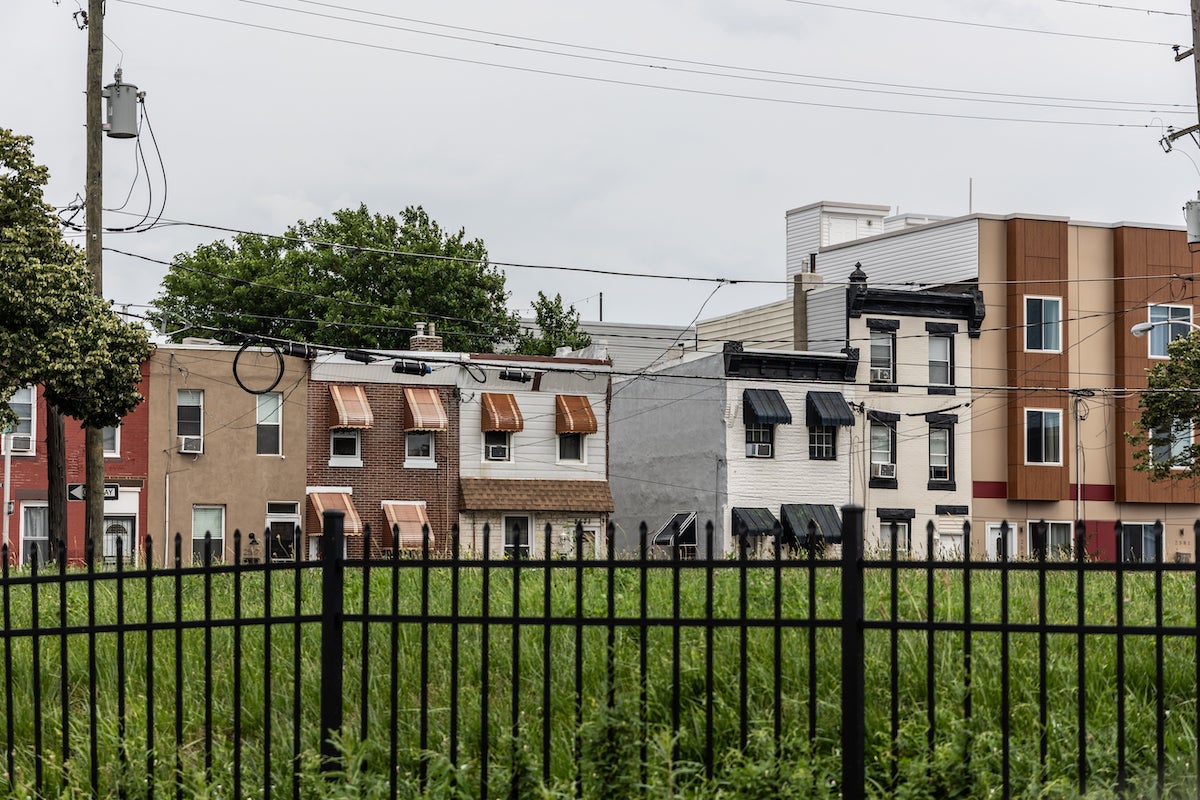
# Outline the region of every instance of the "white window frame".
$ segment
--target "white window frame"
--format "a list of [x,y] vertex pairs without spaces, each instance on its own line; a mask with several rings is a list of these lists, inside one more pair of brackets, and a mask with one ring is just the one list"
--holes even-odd
[[[277,392],[256,395],[256,455],[279,456],[283,455],[282,446],[282,423],[283,401],[282,394]],[[275,428],[276,442],[276,448],[274,452],[263,452],[260,447],[260,430],[266,428]],[[264,400],[273,399],[275,403],[274,410],[267,408],[264,414]],[[273,422],[270,417],[274,417]]]
[[[1177,338],[1189,336],[1192,329],[1193,307],[1189,305],[1158,304],[1148,307],[1148,322],[1155,323],[1148,332],[1147,341],[1147,351],[1149,359],[1168,359],[1168,347],[1170,342]],[[1175,314],[1179,311],[1184,311],[1183,315]]]
[[[1117,543],[1118,551],[1118,562],[1133,563],[1155,563],[1157,556],[1157,540],[1153,540],[1154,550],[1147,552],[1146,545],[1147,537],[1153,537],[1154,522],[1133,522],[1124,524],[1125,529],[1132,527],[1140,527],[1142,540],[1142,555],[1141,562],[1130,562],[1126,560],[1127,553],[1124,538]],[[1166,532],[1164,525],[1163,535],[1165,538]]]
[[[301,550],[302,530],[302,518],[300,512],[300,503],[296,501],[267,501],[263,530],[264,534],[262,543],[264,563],[274,560],[272,556],[271,544],[265,535],[275,521],[294,525],[295,537],[293,544],[293,559],[304,556]],[[281,507],[272,512],[272,506],[287,506],[291,509],[285,512]]]
[[[1194,441],[1194,432],[1190,421],[1178,421],[1170,430],[1165,432],[1160,429],[1151,429],[1149,437],[1149,450],[1151,463],[1158,464],[1169,463],[1179,458],[1183,457]],[[1163,446],[1154,444],[1155,439],[1160,437],[1167,440],[1167,444]],[[1171,469],[1187,469],[1187,464],[1172,464]]]
[[[870,451],[872,464],[896,464],[896,456],[895,447],[893,443],[896,432],[895,425],[873,419],[868,430]],[[886,460],[881,460],[877,457],[876,438],[875,433],[877,429],[886,433],[887,447]]]
[[[953,339],[950,335],[932,334],[929,337],[929,385],[942,387],[954,386],[953,347]],[[944,365],[946,377],[946,381],[935,381],[934,376],[935,366]],[[935,358],[934,346],[945,346],[944,358]]]
[[[745,432],[746,458],[773,458],[775,453],[774,440],[774,433],[775,425],[767,423],[746,423]],[[770,455],[759,455],[752,452],[756,445],[770,445]]]
[[[1040,466],[1063,466],[1063,441],[1064,429],[1063,425],[1064,415],[1062,409],[1024,408],[1022,433],[1023,437],[1024,459],[1025,465]],[[1043,460],[1039,461],[1030,461],[1029,444],[1029,422],[1031,413],[1042,414]],[[1058,415],[1058,435],[1056,460],[1047,460],[1045,450],[1045,434],[1046,428],[1044,421],[1046,414]]]
[[[869,340],[869,351],[870,383],[888,385],[897,383],[896,330],[871,330]],[[890,376],[890,380],[876,380],[874,376],[877,369],[887,369]],[[876,359],[876,348],[883,349],[886,344],[887,356],[887,364],[883,363],[883,359]]]
[[[17,389],[9,399],[10,408],[19,395],[28,393],[30,413],[28,417],[20,416],[11,434],[2,436],[3,442],[0,446],[0,453],[4,453],[9,441],[14,441],[12,455],[36,455],[37,390],[35,386],[30,385]],[[28,448],[19,448],[15,446],[15,436],[28,436],[29,442]]]
[[[558,435],[557,451],[557,463],[574,464],[587,464],[587,435],[582,433],[574,432],[576,433],[564,433]],[[563,447],[564,441],[570,439],[579,441],[579,454],[578,458],[565,458],[563,455]]]
[[879,534],[880,546],[884,555],[890,557],[892,546],[892,523],[896,524],[896,555],[911,555],[913,546],[912,535],[912,520],[893,518],[879,518]]
[[191,538],[192,564],[203,564],[202,549],[198,554],[197,547],[203,545],[206,530],[197,530],[196,511],[220,511],[220,531],[212,531],[212,563],[223,563],[225,556],[225,550],[224,546],[226,519],[226,509],[225,505],[209,504],[196,504],[192,505]]
[[[481,436],[482,446],[481,460],[484,462],[497,463],[513,462],[513,437],[510,431],[484,431]],[[491,457],[492,447],[504,446],[505,458],[495,458]]]
[[[1044,522],[1051,527],[1047,537],[1047,559],[1070,557],[1073,550],[1074,526],[1070,521],[1062,520],[1042,520],[1027,520],[1025,527],[1026,553],[1032,556],[1035,551],[1033,538],[1034,530],[1033,526]],[[1051,532],[1055,530],[1055,525],[1061,531],[1065,525],[1066,537],[1065,546],[1056,548],[1053,542]]]
[[[45,543],[45,552],[48,558],[50,550],[49,519],[48,521],[49,512],[48,503],[43,501],[21,501],[19,564],[26,567],[29,563],[29,552],[28,547],[30,543]],[[39,510],[45,514],[46,533],[45,537],[28,537],[28,511]],[[44,565],[39,562],[39,568]]]
[[[197,436],[201,441],[201,451],[203,451],[203,444],[205,433],[204,418],[204,389],[178,389],[176,403],[176,433],[179,437],[188,436]],[[180,409],[185,408],[199,407],[199,432],[194,434],[180,432]],[[196,399],[195,403],[190,402],[184,403],[185,395],[189,400]]]
[[[435,431],[412,430],[405,433],[405,455],[404,468],[436,468]],[[429,451],[427,455],[412,455],[412,443],[417,436],[428,436],[428,443]]]
[[[934,482],[949,483],[953,477],[953,468],[951,462],[951,456],[953,445],[951,428],[944,426],[932,426],[929,430],[928,442],[929,470],[929,481]],[[943,452],[935,452],[935,438],[940,439],[943,435],[945,439]],[[934,470],[939,467],[944,470],[944,475],[938,476]]]
[[[361,431],[357,429],[345,428],[332,428],[330,432],[330,456],[328,464],[331,467],[363,467],[361,445]],[[334,454],[334,439],[346,441],[353,440],[355,446],[353,454]]]
[[[1023,298],[1024,352],[1062,353],[1062,298],[1058,296],[1025,295]],[[1043,321],[1036,326],[1042,328],[1042,347],[1030,347],[1030,337],[1033,327],[1029,321],[1029,301],[1039,301],[1042,305]],[[1045,320],[1045,307],[1047,302],[1054,302],[1056,310],[1056,319],[1053,325],[1053,334],[1056,342],[1054,347],[1046,347],[1046,333],[1048,324]]]
[[[997,541],[1000,537],[1003,523],[986,523],[985,552],[989,561],[999,561],[1001,556],[1000,550],[997,546]],[[1018,530],[1015,524],[1010,523],[1008,529],[1008,560],[1015,560],[1018,556]]]
[[110,430],[113,431],[112,437],[113,443],[113,448],[109,449],[106,444],[103,454],[105,458],[119,458],[121,454],[121,425],[115,426],[105,426],[102,430],[102,434]]

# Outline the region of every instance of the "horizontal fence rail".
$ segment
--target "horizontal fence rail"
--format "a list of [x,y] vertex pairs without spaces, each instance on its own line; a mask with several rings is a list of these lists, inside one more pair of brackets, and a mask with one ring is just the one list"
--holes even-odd
[[[586,559],[581,528],[570,558],[495,558],[502,545],[485,526],[479,557],[464,558],[455,529],[445,552],[431,552],[428,530],[419,552],[346,560],[341,512],[325,512],[323,562],[246,560],[241,532],[233,532],[233,562],[217,564],[210,537],[199,564],[181,561],[179,536],[170,568],[133,568],[118,542],[111,568],[69,568],[64,562],[11,568],[4,548],[0,577],[3,779],[0,792],[12,796],[225,797],[567,797],[988,796],[1088,793],[1195,797],[1200,786],[1200,646],[1197,565],[1163,563],[1160,530],[1156,558],[1135,564],[1087,561],[1082,521],[1064,558],[1040,546],[1029,559],[1013,559],[1003,527],[998,561],[974,560],[969,525],[953,558],[909,558],[895,525],[864,547],[862,508],[843,508],[842,551],[790,550],[776,534],[764,545],[736,530],[728,558],[707,524],[698,559],[675,544],[655,559],[644,524],[638,553],[618,559],[610,527],[602,558]],[[933,523],[926,527],[924,553],[937,554]],[[542,554],[562,537],[546,526]],[[368,527],[361,552],[376,553]],[[145,540],[144,564],[153,564],[152,542]]]

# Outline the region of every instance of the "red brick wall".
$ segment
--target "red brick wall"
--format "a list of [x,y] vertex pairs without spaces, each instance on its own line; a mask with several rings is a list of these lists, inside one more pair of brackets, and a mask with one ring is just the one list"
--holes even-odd
[[[372,528],[372,541],[378,543],[380,533],[387,527],[381,506],[383,500],[425,500],[435,548],[440,551],[449,550],[449,532],[459,515],[459,410],[452,386],[428,387],[437,389],[448,418],[448,430],[434,433],[435,469],[404,469],[405,433],[403,429],[403,386],[396,384],[362,384],[374,415],[374,426],[359,433],[363,467],[329,467],[329,425],[336,416],[327,382],[312,381],[309,385],[309,427],[307,481],[308,486],[348,486],[353,488],[353,502],[364,524]],[[320,530],[320,522],[309,502],[306,508],[306,530],[312,533]],[[362,554],[362,543],[351,536],[348,549],[352,557]]]

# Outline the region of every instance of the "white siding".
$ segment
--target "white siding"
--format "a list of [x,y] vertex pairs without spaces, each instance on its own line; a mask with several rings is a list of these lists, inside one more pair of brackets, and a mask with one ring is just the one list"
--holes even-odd
[[[786,219],[787,244],[786,249],[786,274],[789,279],[796,274],[808,271],[809,254],[818,252],[821,243],[820,220],[820,206],[812,206],[787,212]],[[789,285],[789,296],[792,289]]]
[[818,270],[829,282],[844,282],[859,262],[867,275],[869,285],[902,289],[915,279],[925,286],[938,286],[972,279],[977,276],[979,243],[978,219],[973,217],[942,224],[934,223],[927,227],[906,229],[895,233],[825,249],[818,256]]
[[[872,236],[883,232],[885,218],[891,210],[888,206],[821,201],[810,205],[788,211],[786,215],[787,229],[787,239],[785,273],[789,281],[797,274],[809,271],[809,255],[831,244],[831,230],[843,222],[852,222],[852,238],[859,238]],[[790,281],[786,291],[789,298],[794,294],[794,286]]]
[[699,322],[696,329],[700,348],[717,342],[742,341],[748,349],[794,350],[793,315],[793,303],[790,299]]
[[837,352],[846,346],[846,311],[845,307],[846,289],[840,286],[813,291],[808,294],[808,335],[807,350],[818,352]]

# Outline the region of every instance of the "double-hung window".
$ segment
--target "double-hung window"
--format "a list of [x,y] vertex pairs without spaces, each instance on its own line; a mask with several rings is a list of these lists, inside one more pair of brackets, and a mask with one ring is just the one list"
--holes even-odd
[[1062,411],[1051,409],[1025,409],[1025,460],[1026,464],[1062,465]]
[[928,334],[928,390],[930,394],[954,394],[955,375],[954,358],[954,337],[958,330],[957,323],[935,322],[926,322],[925,328]]
[[1151,429],[1149,439],[1151,460],[1152,464],[1168,466],[1172,468],[1184,468],[1187,464],[1187,455],[1193,442],[1191,421],[1178,421],[1169,429]]
[[1176,305],[1152,305],[1149,310],[1149,321],[1153,324],[1148,333],[1149,357],[1154,358],[1168,358],[1168,344],[1176,338],[1185,337],[1191,332],[1192,307]]
[[751,458],[773,458],[774,425],[762,423],[746,423],[745,428],[746,457]]
[[1046,297],[1026,296],[1024,300],[1025,310],[1025,351],[1061,352],[1061,297]]
[[897,436],[896,427],[900,415],[874,411],[870,413],[870,432],[871,466],[870,486],[878,488],[897,488],[897,470],[896,466]]
[[103,453],[106,458],[116,458],[120,456],[120,426],[105,426],[102,430]]
[[821,424],[823,425],[810,425],[808,429],[809,435],[809,460],[836,460],[837,426]]
[[205,564],[205,549],[207,544],[211,543],[211,563],[223,562],[224,552],[224,539],[225,507],[220,505],[194,505],[192,516],[192,549],[194,563]]
[[260,455],[281,455],[281,430],[282,396],[279,392],[257,395],[256,422],[256,452]]
[[16,390],[9,400],[10,409],[17,415],[17,421],[10,435],[3,438],[6,443],[10,442],[13,455],[32,455],[35,451],[35,387],[27,386]]
[[938,413],[927,413],[925,419],[929,426],[928,437],[928,461],[929,467],[928,490],[942,490],[955,489],[954,450],[954,427],[957,422],[957,416],[952,414]]
[[558,461],[563,462],[583,462],[585,453],[584,446],[584,433],[563,433],[558,435]]
[[871,390],[895,391],[897,378],[896,371],[896,334],[899,324],[897,320],[875,319],[867,319],[867,326],[870,332],[870,365],[869,382]]
[[203,452],[203,390],[191,389],[180,389],[177,393],[177,422],[178,448],[180,453],[199,454]]
[[496,430],[483,432],[484,446],[484,459],[488,461],[512,461],[511,435],[509,431]]

